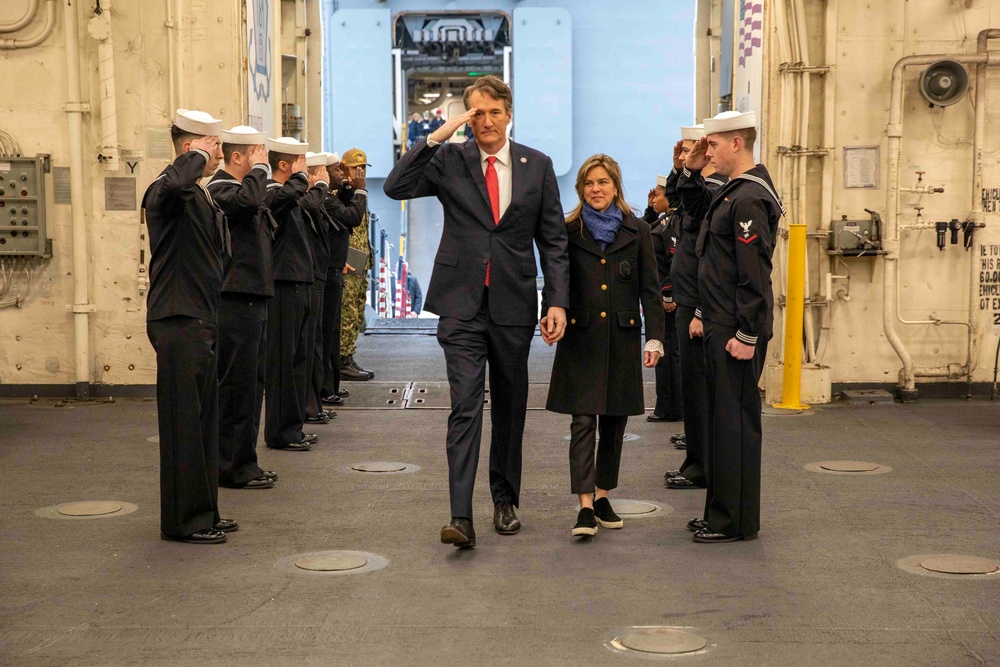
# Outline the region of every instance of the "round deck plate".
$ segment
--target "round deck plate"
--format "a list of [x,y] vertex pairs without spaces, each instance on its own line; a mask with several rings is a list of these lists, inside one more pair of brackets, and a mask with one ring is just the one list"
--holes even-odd
[[674,512],[671,506],[658,504],[647,501],[628,499],[611,499],[611,503],[614,510],[621,518],[636,519],[665,515]]
[[352,474],[377,475],[391,475],[415,473],[421,470],[420,466],[403,462],[379,461],[366,461],[358,463],[340,466],[336,469],[340,472]]
[[696,652],[705,648],[708,644],[707,640],[700,636],[680,629],[663,627],[638,627],[625,630],[612,640],[611,644],[616,648],[656,655],[675,655]]
[[304,570],[324,572],[346,571],[360,568],[365,566],[369,561],[365,558],[347,553],[331,553],[324,555],[303,557],[294,561],[294,565],[299,568]]
[[80,501],[53,505],[36,510],[35,515],[44,518],[71,520],[84,520],[108,518],[116,517],[132,513],[138,510],[138,506],[132,503],[121,501],[97,500],[99,501]]
[[[635,441],[641,439],[641,436],[634,433],[626,432],[623,437],[623,442]],[[569,441],[573,438],[570,434],[566,436],[564,436],[564,440]],[[595,439],[598,440],[601,438],[598,432]]]
[[803,468],[808,471],[822,473],[838,475],[878,475],[887,473],[892,471],[891,467],[872,462],[852,460],[832,460],[830,461],[823,461],[806,464]]
[[275,568],[288,573],[311,576],[343,576],[366,573],[385,568],[390,561],[383,556],[374,553],[358,551],[338,550],[326,550],[295,554],[281,559],[275,564]]
[[1000,562],[978,557],[957,555],[932,555],[924,558],[920,563],[921,567],[929,571],[947,574],[966,575],[982,575],[996,573],[1000,568]]
[[994,579],[1000,576],[1000,560],[965,555],[949,554],[922,554],[903,558],[896,561],[897,567],[913,574],[942,578],[973,580]]

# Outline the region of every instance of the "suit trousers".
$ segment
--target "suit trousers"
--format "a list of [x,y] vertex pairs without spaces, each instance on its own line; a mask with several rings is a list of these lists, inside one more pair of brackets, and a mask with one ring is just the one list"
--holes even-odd
[[[596,488],[611,490],[617,488],[623,440],[628,417],[611,415],[573,415],[571,425],[571,437],[569,453],[571,485],[571,493],[576,494],[594,493]],[[596,450],[596,473],[595,470],[595,448]],[[600,439],[595,438],[599,431]]]
[[330,396],[340,389],[340,344],[342,313],[342,301],[344,286],[344,277],[341,273],[328,274],[324,295],[323,316],[323,343],[324,365],[324,378],[320,396]]
[[241,487],[262,474],[258,463],[256,450],[263,399],[267,317],[267,302],[265,297],[241,294],[223,293],[221,297],[218,328],[219,428],[219,481],[222,486]]
[[306,351],[307,355],[306,381],[303,390],[305,414],[310,417],[317,417],[323,409],[320,397],[321,388],[324,377],[324,358],[323,346],[324,342],[323,323],[325,281],[317,280],[311,285],[310,296],[310,309],[306,325],[307,333]]
[[706,377],[706,368],[703,338],[698,337],[690,338],[688,333],[690,324],[694,317],[695,308],[678,305],[676,312],[676,336],[680,360],[681,387],[684,398],[684,422],[686,441],[686,457],[679,470],[684,477],[695,484],[704,486],[706,482],[708,439],[708,422],[709,416]]
[[491,494],[494,503],[505,502],[519,506],[523,438],[528,392],[528,357],[535,326],[502,326],[490,320],[488,304],[490,290],[486,287],[480,309],[470,321],[444,317],[439,318],[437,338],[444,352],[450,388],[451,404],[446,440],[452,517],[472,519],[472,500],[481,442],[487,362],[489,366],[492,428],[489,465]]
[[759,336],[754,357],[748,360],[736,360],[725,349],[728,341],[735,336],[737,328],[706,322],[704,322],[708,388],[709,430],[710,453],[707,479],[708,487],[705,518],[710,531],[733,536],[745,536],[758,532],[760,524],[761,451],[761,401],[758,384],[764,364],[769,337]]
[[310,305],[310,283],[275,280],[275,295],[268,306],[267,339],[267,355],[265,389],[265,442],[269,445],[278,447],[301,441],[304,437],[302,426],[305,417],[303,400],[305,383],[307,335],[306,326]]
[[147,335],[156,353],[157,371],[157,404],[160,458],[160,497],[161,531],[167,536],[182,537],[199,531],[213,528],[219,520],[218,505],[218,481],[219,459],[218,429],[217,328],[215,323],[183,316],[176,316],[147,322]]
[[684,413],[684,400],[683,395],[677,332],[675,323],[676,311],[665,313],[665,327],[664,356],[660,358],[655,370],[656,402],[653,412],[656,416],[665,418],[671,421],[683,419]]

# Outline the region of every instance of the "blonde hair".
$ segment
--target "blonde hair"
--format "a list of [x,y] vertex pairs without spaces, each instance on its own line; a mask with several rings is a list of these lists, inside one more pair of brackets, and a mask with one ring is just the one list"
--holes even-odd
[[595,154],[584,161],[577,174],[575,186],[579,199],[577,206],[569,213],[566,219],[567,225],[580,219],[584,203],[584,185],[588,173],[596,167],[603,167],[609,175],[617,191],[613,200],[624,215],[632,213],[632,208],[626,201],[622,183],[621,171],[618,163],[610,156],[603,154]]

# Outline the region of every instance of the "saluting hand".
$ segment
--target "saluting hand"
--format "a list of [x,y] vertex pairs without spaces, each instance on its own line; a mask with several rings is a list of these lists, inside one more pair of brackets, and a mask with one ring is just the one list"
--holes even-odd
[[438,143],[443,143],[449,140],[457,130],[463,127],[466,123],[470,122],[477,112],[477,108],[471,108],[462,114],[449,119],[440,127],[430,134],[428,138]]
[[686,157],[685,166],[690,170],[700,170],[704,168],[709,164],[709,160],[707,156],[708,143],[706,138],[702,137],[696,141]]
[[647,201],[648,207],[653,207],[654,203],[654,200],[656,196],[656,192],[655,188],[649,190],[647,197]]
[[675,169],[680,170],[684,166],[683,151],[683,140],[676,141],[673,151],[673,164]]
[[292,161],[291,170],[293,174],[301,172],[305,173],[308,178],[308,169],[306,163],[306,159],[304,155],[297,155],[293,162]]
[[268,164],[268,149],[262,144],[257,144],[250,147],[247,157],[251,166],[259,164]]
[[201,150],[209,154],[210,157],[215,157],[221,145],[218,137],[208,135],[206,136],[199,136],[191,141],[189,145],[191,150]]

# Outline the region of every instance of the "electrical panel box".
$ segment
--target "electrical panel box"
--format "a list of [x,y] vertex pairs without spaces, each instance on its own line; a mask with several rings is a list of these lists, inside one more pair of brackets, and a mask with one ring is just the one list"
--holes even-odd
[[843,219],[833,221],[831,225],[830,248],[830,253],[853,256],[882,254],[881,237],[881,221],[876,214],[872,214],[872,219],[847,220],[845,215]]
[[46,176],[50,171],[49,155],[38,155],[34,157],[0,157],[0,256],[51,256],[51,245],[46,234]]

